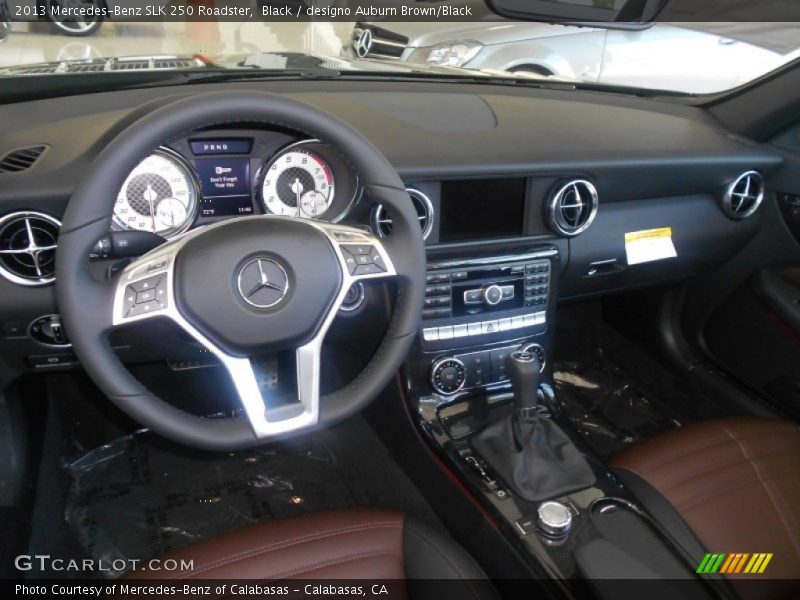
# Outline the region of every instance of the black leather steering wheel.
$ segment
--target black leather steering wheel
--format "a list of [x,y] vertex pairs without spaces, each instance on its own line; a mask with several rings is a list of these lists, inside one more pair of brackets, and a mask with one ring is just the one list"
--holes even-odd
[[[357,131],[327,113],[300,101],[267,93],[235,91],[185,97],[158,108],[125,128],[99,153],[70,200],[63,221],[56,258],[57,301],[78,358],[102,391],[131,418],[175,441],[204,449],[227,450],[252,446],[316,426],[326,426],[354,414],[380,393],[399,368],[417,333],[424,295],[425,252],[417,217],[400,178],[382,154]],[[90,274],[88,258],[94,243],[110,229],[113,202],[128,173],[155,148],[203,127],[248,124],[287,127],[326,142],[339,150],[358,172],[367,194],[390,210],[394,221],[391,235],[381,240],[365,230],[322,222],[275,216],[240,217],[191,231],[132,262],[113,279],[100,281]],[[107,336],[114,327],[152,318],[170,318],[218,357],[231,377],[244,409],[239,417],[205,418],[189,414],[158,398],[137,381],[112,351]],[[320,345],[351,284],[361,279],[396,278],[398,293],[393,315],[381,345],[363,372],[344,388],[325,397],[319,395]],[[278,349],[296,350],[298,402],[273,407],[261,392],[249,357]],[[137,293],[146,291],[153,300],[135,305]]]

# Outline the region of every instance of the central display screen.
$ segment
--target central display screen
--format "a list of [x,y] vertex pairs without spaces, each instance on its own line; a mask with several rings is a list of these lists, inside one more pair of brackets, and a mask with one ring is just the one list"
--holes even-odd
[[250,159],[245,157],[215,157],[195,159],[195,167],[200,183],[203,200],[200,207],[201,215],[206,217],[235,215],[240,214],[251,214],[253,210],[250,177]]
[[493,239],[523,235],[526,188],[526,181],[523,177],[510,179],[494,179],[445,181],[441,183],[440,230],[439,241],[443,243],[473,240]]

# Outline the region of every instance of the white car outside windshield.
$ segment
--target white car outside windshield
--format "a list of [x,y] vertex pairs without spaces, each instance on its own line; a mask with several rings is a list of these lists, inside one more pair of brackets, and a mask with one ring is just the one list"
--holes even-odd
[[[800,23],[718,24],[658,24],[638,30],[568,26],[543,23],[505,21],[412,23],[384,21],[379,23],[328,22],[185,22],[143,23],[106,20],[90,29],[87,36],[68,35],[46,22],[12,22],[0,44],[0,76],[69,74],[81,70],[74,64],[120,57],[150,57],[149,68],[195,68],[203,63],[226,67],[265,68],[265,53],[296,52],[339,61],[335,65],[345,76],[349,70],[398,73],[411,68],[417,72],[433,68],[450,76],[491,74],[530,79],[552,79],[693,94],[721,92],[744,84],[800,57]],[[366,29],[370,30],[371,46],[365,50],[357,47]],[[134,62],[116,61],[130,71]],[[115,70],[112,64],[99,70]]]

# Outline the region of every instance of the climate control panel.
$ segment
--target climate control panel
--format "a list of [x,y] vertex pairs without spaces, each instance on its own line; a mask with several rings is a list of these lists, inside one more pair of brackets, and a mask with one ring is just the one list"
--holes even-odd
[[540,364],[540,370],[544,371],[546,359],[544,348],[536,343],[528,343],[521,346],[516,345],[437,358],[430,366],[430,382],[435,392],[444,395],[451,395],[463,390],[478,388],[489,385],[505,383],[509,380],[506,370],[506,359],[512,353],[518,350],[533,353],[537,356]]

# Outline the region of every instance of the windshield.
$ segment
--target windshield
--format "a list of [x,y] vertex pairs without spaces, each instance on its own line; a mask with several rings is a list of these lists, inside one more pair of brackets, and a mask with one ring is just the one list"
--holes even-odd
[[[639,28],[584,27],[543,23],[489,20],[473,22],[332,21],[328,22],[200,21],[178,22],[143,22],[95,17],[90,12],[77,17],[47,14],[28,16],[26,22],[6,18],[0,43],[0,74],[5,76],[52,75],[93,72],[238,68],[269,70],[306,69],[315,65],[341,73],[407,73],[446,74],[450,77],[490,76],[529,81],[548,80],[694,94],[714,93],[738,87],[800,57],[800,23],[661,23]],[[107,5],[101,0],[51,0],[47,6],[74,4],[85,7]],[[192,0],[185,5],[215,5],[212,0]],[[16,12],[14,2],[0,0]]]

